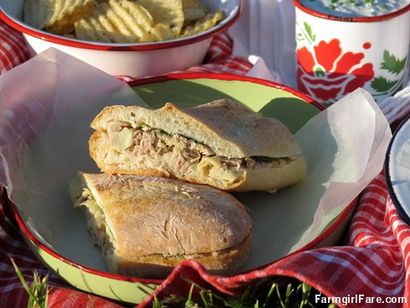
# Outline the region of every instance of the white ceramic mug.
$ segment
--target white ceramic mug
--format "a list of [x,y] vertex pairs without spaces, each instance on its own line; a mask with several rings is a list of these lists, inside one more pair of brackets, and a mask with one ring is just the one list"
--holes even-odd
[[398,10],[379,16],[344,17],[327,14],[305,6],[302,0],[293,0],[296,7],[296,40],[297,80],[298,88],[319,102],[324,103],[333,103],[360,86],[370,92],[377,101],[396,93],[405,83],[409,75],[410,18],[410,3]]

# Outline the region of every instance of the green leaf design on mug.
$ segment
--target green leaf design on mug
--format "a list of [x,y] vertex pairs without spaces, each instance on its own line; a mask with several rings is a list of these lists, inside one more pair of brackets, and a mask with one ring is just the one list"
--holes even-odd
[[313,32],[311,26],[306,22],[304,22],[304,28],[306,32],[306,33],[310,39],[312,43],[313,42],[316,40],[316,36]]
[[393,80],[389,80],[383,77],[375,77],[371,83],[372,88],[378,91],[379,92],[384,92],[388,91],[394,87],[397,83],[398,82],[397,80],[391,81]]
[[406,75],[402,73],[405,72],[407,63],[407,56],[401,59],[392,54],[388,50],[384,50],[383,55],[383,60],[380,66],[381,69],[389,73],[394,75],[399,76],[398,79],[390,80],[384,77],[375,77],[371,83],[371,87],[378,93],[374,93],[375,96],[389,95],[393,94],[400,89],[404,82]]
[[381,65],[381,68],[393,74],[398,75],[405,69],[406,61],[407,56],[402,59],[399,59],[392,54],[387,50],[385,50],[383,54],[383,61]]

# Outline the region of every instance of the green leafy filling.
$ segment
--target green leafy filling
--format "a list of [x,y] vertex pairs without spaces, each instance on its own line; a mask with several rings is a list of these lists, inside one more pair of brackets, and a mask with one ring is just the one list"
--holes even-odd
[[[289,159],[285,157],[283,158],[275,158],[264,156],[251,156],[250,158],[256,161],[256,162],[260,162],[271,163],[275,161],[283,160],[284,159]],[[180,136],[187,139],[199,144],[201,144],[205,146],[209,146],[205,144],[187,136],[178,134]],[[173,136],[174,134],[167,132],[161,129],[158,129],[160,132],[168,136]],[[144,123],[139,127],[145,127],[149,129],[155,129],[150,126]]]
[[272,163],[276,161],[281,161],[283,160],[288,161],[291,159],[287,157],[271,158],[273,157],[261,156],[251,156],[251,159],[255,160],[257,162]]
[[[96,220],[99,221],[101,220],[105,222],[105,215],[103,209],[99,205],[95,198],[91,192],[88,188],[81,188],[81,184],[78,178],[77,180],[70,183],[69,190],[70,194],[74,200],[75,207],[85,206]],[[106,223],[104,223],[105,229],[111,243],[115,243],[115,238],[113,233]]]
[[[147,128],[153,130],[157,130],[166,135],[171,137],[175,135],[177,135],[176,134],[170,133],[161,129],[157,128],[154,128],[144,123],[139,127],[142,128]],[[180,136],[187,139],[188,140],[194,141],[196,143],[201,144],[205,146],[207,146],[207,145],[191,137],[186,136],[184,135],[178,134]]]

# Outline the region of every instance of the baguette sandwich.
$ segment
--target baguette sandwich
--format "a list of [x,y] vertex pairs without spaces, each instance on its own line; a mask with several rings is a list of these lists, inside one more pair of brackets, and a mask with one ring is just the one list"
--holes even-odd
[[208,186],[191,184],[173,179],[127,175],[88,174],[79,173],[79,185],[72,186],[72,193],[76,206],[85,207],[89,230],[95,243],[100,247],[108,269],[113,272],[141,277],[159,278],[165,276],[184,259],[193,259],[199,262],[211,273],[232,274],[247,261],[251,247],[251,219],[245,206],[229,194]]
[[280,122],[276,119],[264,117],[238,102],[226,98],[192,108],[182,109],[170,103],[159,109],[153,110],[137,106],[112,106],[104,108],[90,124],[95,131],[89,141],[90,154],[102,171],[111,174],[128,174],[170,177],[194,183],[210,185],[222,190],[235,191],[274,191],[296,183],[304,178],[306,171],[306,164],[299,147],[296,143],[291,132]]

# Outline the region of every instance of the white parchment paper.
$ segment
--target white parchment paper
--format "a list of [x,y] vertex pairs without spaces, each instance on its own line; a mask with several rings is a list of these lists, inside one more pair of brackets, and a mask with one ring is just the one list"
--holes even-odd
[[[91,120],[94,115],[88,115],[81,112],[87,104],[104,106],[118,102],[141,104],[145,104],[132,89],[122,82],[106,74],[101,71],[60,52],[54,49],[50,49],[25,63],[0,76],[0,155],[1,159],[0,168],[0,182],[6,187],[13,201],[14,190],[22,187],[15,187],[15,180],[24,164],[24,158],[29,148],[30,141],[39,136],[44,129],[56,122],[65,121],[74,114],[72,129],[78,129],[76,123],[80,117],[88,116]],[[67,163],[50,149],[50,163],[55,160],[60,160],[60,164]],[[61,139],[60,146],[65,147],[66,140]],[[88,130],[87,126],[80,129]]]
[[357,196],[380,171],[383,164],[388,143],[391,138],[391,132],[384,115],[368,92],[359,89],[342,99],[332,107],[327,109],[311,120],[296,135],[296,139],[303,149],[303,153],[310,164],[310,172],[308,178],[314,181],[320,181],[326,189],[321,196],[319,203],[312,225],[308,228],[294,248],[299,247],[316,235],[325,227],[326,222],[334,218],[335,209],[351,201],[353,197]]

